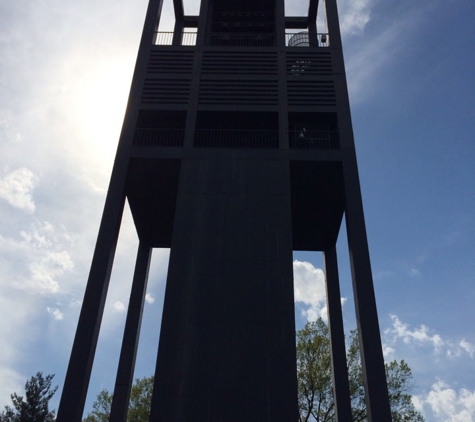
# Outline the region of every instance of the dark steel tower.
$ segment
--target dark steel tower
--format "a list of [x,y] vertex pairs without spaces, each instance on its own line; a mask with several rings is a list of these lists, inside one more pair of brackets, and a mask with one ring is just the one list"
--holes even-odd
[[387,422],[391,420],[351,122],[336,0],[326,0],[325,11],[328,29],[317,31],[318,0],[310,0],[307,16],[284,16],[284,0],[202,0],[199,16],[185,16],[182,0],[174,0],[175,24],[173,33],[157,33],[163,0],[150,0],[126,114],[57,418],[59,422],[81,421],[125,200],[129,202],[140,242],[114,392],[111,422],[125,421],[132,380],[151,251],[155,247],[171,248],[150,421],[167,422],[294,422],[298,421],[292,259],[292,250],[324,251],[336,406],[339,421],[351,421],[351,414],[335,243],[345,214],[369,419],[374,422]]

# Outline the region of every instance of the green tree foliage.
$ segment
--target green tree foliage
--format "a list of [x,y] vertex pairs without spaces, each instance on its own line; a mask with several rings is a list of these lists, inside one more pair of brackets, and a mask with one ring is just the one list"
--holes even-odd
[[112,395],[104,388],[98,395],[96,399],[93,404],[93,409],[87,416],[82,422],[109,422],[109,415],[111,410],[112,400]]
[[[154,376],[146,377],[140,379],[136,379],[132,387],[131,391],[128,414],[127,415],[127,422],[148,422],[153,386]],[[112,403],[112,396],[108,391],[104,389],[98,395],[93,405],[93,409],[82,422],[108,422]]]
[[[332,388],[332,375],[330,345],[328,326],[320,319],[314,322],[307,323],[303,329],[297,332],[297,363],[299,414],[299,422],[335,422],[335,409]],[[420,413],[416,411],[412,402],[410,392],[413,385],[411,369],[404,360],[399,361],[395,360],[385,365],[388,384],[388,390],[393,422],[423,422],[424,419]],[[358,340],[356,331],[351,331],[347,358],[353,422],[367,422],[367,415],[364,397],[364,389]]]
[[334,406],[332,394],[332,375],[331,364],[330,343],[328,339],[328,329],[323,320],[319,319],[314,323],[307,323],[303,329],[297,332],[297,368],[298,390],[298,400],[300,415],[300,422],[316,421],[321,422],[334,421]]
[[135,383],[132,388],[128,414],[127,419],[128,422],[148,422],[153,389],[154,377],[145,377],[141,379],[136,379]]
[[0,422],[52,422],[56,419],[54,411],[49,411],[49,401],[56,392],[58,387],[50,388],[54,375],[43,376],[42,372],[38,372],[36,375],[31,377],[25,384],[25,397],[13,393],[11,396],[13,407],[5,406],[5,410],[0,415]]

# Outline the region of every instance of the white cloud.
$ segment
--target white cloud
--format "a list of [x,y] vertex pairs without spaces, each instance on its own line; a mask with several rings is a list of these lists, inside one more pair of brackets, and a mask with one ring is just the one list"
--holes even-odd
[[372,2],[369,0],[346,0],[338,3],[340,18],[340,25],[342,34],[354,34],[363,30],[370,20],[371,16],[371,10]]
[[1,279],[7,280],[10,285],[30,293],[51,294],[57,293],[60,287],[59,282],[63,275],[75,267],[69,253],[64,249],[72,243],[71,237],[63,227],[57,229],[48,222],[34,222],[28,230],[21,231],[18,239],[0,236],[0,254],[4,259],[4,264],[0,272]]
[[29,213],[33,213],[35,210],[35,204],[32,197],[31,192],[38,181],[38,177],[33,172],[23,166],[9,173],[2,179],[0,179],[0,198],[4,199],[12,206],[23,210]]
[[[344,34],[354,34],[363,31],[366,26],[369,22],[371,18],[371,9],[373,2],[372,0],[340,0],[338,3],[339,16],[341,32]],[[308,0],[292,0],[294,1],[285,0],[285,11],[287,16],[306,16],[308,11]],[[326,25],[325,19],[320,14],[320,8],[325,6],[324,2],[321,2],[317,23],[320,32]]]
[[424,404],[421,397],[419,396],[413,396],[412,395],[411,400],[414,406],[415,410],[423,414],[424,414]]
[[320,318],[321,318],[325,321],[329,320],[328,319],[327,313],[326,311],[326,307],[321,308],[315,307],[309,307],[305,309],[302,309],[302,314],[306,319],[308,321],[315,321]]
[[314,321],[320,317],[326,318],[326,307],[325,277],[322,270],[314,267],[311,263],[294,260],[293,264],[294,282],[294,296],[295,302],[299,302],[305,306],[301,313],[310,321]]
[[459,342],[459,346],[468,353],[471,358],[473,358],[475,353],[475,345],[470,343],[464,339],[463,339]]
[[467,422],[475,420],[475,392],[461,387],[458,392],[440,379],[432,385],[430,393],[414,396],[413,401],[417,406],[418,410],[422,410],[426,417],[431,416],[434,422]]
[[384,358],[388,358],[390,355],[394,354],[395,350],[394,348],[388,345],[383,343],[383,354]]
[[114,311],[122,313],[126,311],[126,308],[123,302],[119,301],[116,301],[113,305],[113,307]]
[[53,319],[58,320],[62,320],[64,316],[64,315],[58,308],[54,308],[48,307],[46,308],[48,313]]
[[390,315],[393,323],[393,328],[385,331],[386,334],[392,334],[394,339],[394,340],[401,339],[407,344],[413,343],[414,344],[428,344],[432,345],[435,351],[439,353],[444,343],[438,334],[432,334],[427,326],[423,325],[411,331],[408,327],[408,324],[403,323],[396,315]]
[[71,299],[69,302],[69,307],[74,309],[78,308],[82,305],[82,301],[77,299]]
[[445,340],[436,332],[423,324],[416,328],[410,329],[408,324],[404,323],[395,315],[391,315],[392,323],[392,328],[387,329],[383,332],[386,336],[391,338],[390,342],[394,345],[398,340],[402,340],[404,344],[417,346],[419,347],[428,346],[432,348],[435,354],[441,355],[445,351],[445,356],[449,359],[457,359],[465,354],[472,358],[475,356],[475,345],[471,344],[465,338],[456,343],[451,340]]
[[35,284],[35,288],[47,292],[56,293],[59,288],[57,277],[63,275],[65,271],[70,270],[74,267],[74,265],[69,255],[66,251],[56,252],[51,252],[47,251],[45,255],[35,262],[31,263],[29,267]]
[[[314,321],[320,318],[326,321],[328,320],[326,299],[325,278],[323,270],[315,267],[309,262],[294,260],[293,264],[294,284],[294,301],[302,305],[302,315],[309,321]],[[341,298],[342,305],[346,302],[347,298]]]
[[152,294],[148,293],[147,292],[145,299],[147,303],[152,304],[155,302],[155,298]]

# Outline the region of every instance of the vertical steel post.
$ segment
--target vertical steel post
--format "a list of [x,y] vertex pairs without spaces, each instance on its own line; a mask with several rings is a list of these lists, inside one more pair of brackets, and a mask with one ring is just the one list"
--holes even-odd
[[141,321],[142,319],[152,248],[144,243],[140,242],[138,250],[130,298],[121,349],[109,421],[114,422],[126,422],[128,407],[133,378],[137,350],[139,341]]
[[324,252],[324,260],[326,280],[326,285],[328,316],[330,336],[333,377],[333,383],[336,418],[337,422],[346,422],[352,420],[350,394],[346,354],[340,290],[336,250],[335,245]]
[[119,165],[116,164],[107,197],[100,228],[86,289],[70,359],[57,416],[57,422],[80,422],[82,418],[91,372],[99,334],[104,308],[122,216],[125,198],[124,186],[126,169]]
[[133,136],[148,58],[149,47],[153,41],[161,13],[163,0],[150,0],[148,6],[136,64],[125,117],[105,204],[84,298],[60,402],[58,409],[57,422],[81,422],[99,333],[120,227],[125,200],[125,188]]
[[363,210],[359,181],[357,175],[356,159],[347,158],[344,167],[344,175],[346,195],[346,221],[350,260],[357,322],[366,401],[369,422],[391,422],[391,416],[384,362],[372,275]]
[[336,72],[338,120],[342,152],[344,194],[346,203],[345,210],[348,242],[356,313],[365,390],[365,397],[369,422],[391,422],[391,416],[385,371],[374,290],[360,187],[349,104],[339,22],[336,0],[326,0],[327,22],[334,67]]

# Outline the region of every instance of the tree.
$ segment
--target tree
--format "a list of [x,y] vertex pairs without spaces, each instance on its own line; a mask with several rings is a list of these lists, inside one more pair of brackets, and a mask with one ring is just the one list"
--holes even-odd
[[154,382],[154,376],[149,377],[145,377],[141,379],[136,379],[135,383],[132,388],[127,419],[128,422],[148,422]]
[[[299,422],[335,422],[335,408],[333,399],[331,357],[330,348],[329,331],[327,326],[321,318],[316,321],[307,323],[303,329],[297,332],[297,363],[299,418]],[[395,360],[385,365],[388,385],[389,398],[393,422],[423,422],[424,418],[415,409],[411,399],[410,391],[413,386],[411,369],[404,360],[399,361]],[[353,330],[350,335],[347,359],[353,422],[363,422],[367,420],[362,371],[357,332]]]
[[[139,379],[136,379],[134,385],[132,386],[127,417],[127,422],[148,422],[153,387],[154,377],[150,376]],[[93,405],[93,409],[82,422],[108,422],[112,403],[113,396],[104,388],[98,395]]]
[[330,344],[328,337],[328,328],[323,320],[319,319],[313,323],[307,323],[304,328],[297,332],[297,368],[298,390],[298,401],[300,417],[298,421],[303,422],[313,421],[322,422],[333,421],[335,416],[332,392],[332,378]]
[[25,398],[14,393],[11,396],[13,407],[5,406],[5,410],[0,415],[0,422],[54,422],[55,418],[55,412],[48,409],[49,401],[56,392],[58,387],[51,388],[51,383],[54,375],[43,376],[42,372],[38,372],[36,375],[31,377],[25,384]]
[[93,404],[93,409],[82,422],[109,422],[109,417],[111,409],[112,401],[112,395],[104,388],[98,395],[96,399]]

